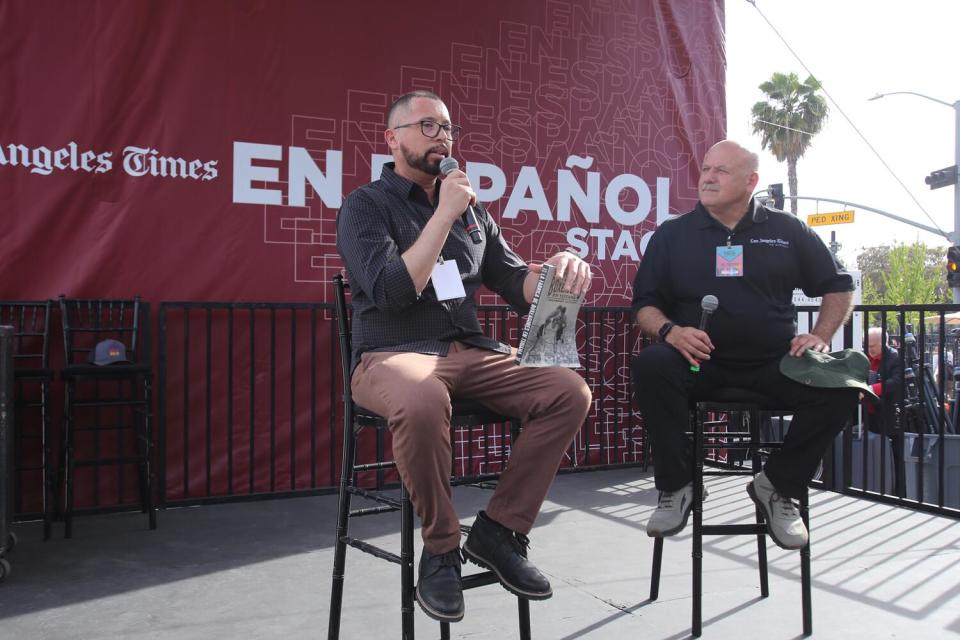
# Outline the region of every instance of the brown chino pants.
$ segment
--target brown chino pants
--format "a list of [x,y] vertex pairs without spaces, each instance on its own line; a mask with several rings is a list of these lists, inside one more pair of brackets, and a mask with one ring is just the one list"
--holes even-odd
[[495,412],[520,418],[524,432],[515,444],[486,511],[492,519],[515,531],[526,535],[532,527],[564,453],[586,417],[592,397],[586,382],[573,370],[558,367],[532,368],[516,366],[513,354],[507,355],[454,342],[446,357],[404,352],[365,352],[351,379],[354,402],[387,418],[392,433],[393,451],[401,478],[408,489],[414,509],[421,520],[424,545],[431,553],[443,553],[460,546],[459,520],[452,501],[449,480],[451,460],[450,416],[452,398],[478,401]]

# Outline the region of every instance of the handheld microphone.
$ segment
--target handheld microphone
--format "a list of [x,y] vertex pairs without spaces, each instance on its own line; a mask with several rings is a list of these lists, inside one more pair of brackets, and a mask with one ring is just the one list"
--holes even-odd
[[719,304],[718,298],[716,296],[708,294],[703,297],[701,301],[701,307],[702,311],[699,326],[698,328],[702,331],[706,331],[713,312],[718,308]]
[[[719,304],[718,298],[714,295],[708,294],[703,297],[701,301],[701,307],[702,311],[699,326],[699,330],[706,331],[713,312],[718,308]],[[699,365],[689,367],[694,374],[700,371]]]
[[[474,244],[482,244],[482,237],[473,208],[469,203],[462,215],[462,220],[466,230],[471,239]],[[452,172],[459,168],[459,162],[454,158],[449,156],[441,160],[439,167],[441,174],[445,177]]]

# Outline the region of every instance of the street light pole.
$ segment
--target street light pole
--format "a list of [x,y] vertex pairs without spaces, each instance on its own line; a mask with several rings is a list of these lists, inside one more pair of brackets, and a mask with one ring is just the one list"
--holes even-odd
[[[951,105],[955,112],[955,169],[957,173],[957,181],[954,185],[954,232],[951,241],[954,245],[960,244],[960,207],[960,99]],[[952,287],[954,303],[960,303],[960,287]]]
[[[957,172],[957,178],[954,183],[954,227],[949,239],[955,245],[960,244],[960,100],[950,103],[921,93],[910,91],[895,91],[897,92],[879,93],[868,100],[876,100],[886,96],[903,94],[917,96],[953,109],[955,113],[955,172]],[[952,287],[954,303],[960,303],[960,287]]]

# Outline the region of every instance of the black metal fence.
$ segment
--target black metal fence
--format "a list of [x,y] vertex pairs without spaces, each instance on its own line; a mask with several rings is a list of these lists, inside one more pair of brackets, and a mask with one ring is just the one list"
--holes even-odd
[[14,546],[9,528],[13,517],[14,495],[13,481],[14,475],[14,440],[13,435],[15,404],[13,397],[14,385],[13,351],[14,327],[0,324],[0,583],[4,580],[10,571],[10,564],[4,557]]
[[[168,302],[160,304],[159,386],[160,475],[161,503],[178,504],[330,491],[338,482],[342,414],[333,309],[330,304]],[[643,456],[643,432],[631,399],[629,380],[629,354],[636,349],[637,334],[629,323],[627,308],[584,308],[579,319],[578,338],[584,362],[584,374],[594,393],[594,406],[583,428],[571,445],[563,467],[580,468],[641,463]],[[495,471],[504,464],[509,448],[509,434],[494,424],[459,432],[454,443],[455,468]],[[484,306],[479,311],[487,335],[515,345],[522,329],[521,318],[504,306]],[[381,441],[368,445],[379,450],[390,444]]]
[[49,342],[52,300],[39,301],[0,301],[0,324],[12,327],[13,333],[10,343],[13,355],[10,373],[13,377],[16,420],[13,427],[17,437],[10,440],[13,453],[13,485],[18,488],[13,494],[13,511],[23,517],[43,517],[45,521],[45,537],[49,537],[49,522],[52,515],[53,466],[51,462],[53,447],[50,429],[50,388],[54,375],[49,366]]
[[[337,484],[340,438],[340,392],[332,306],[325,304],[190,303],[162,303],[160,313],[160,366],[161,484],[166,502],[177,504],[328,491]],[[866,432],[859,413],[827,454],[819,484],[825,488],[940,513],[960,514],[960,451],[956,431],[960,376],[953,369],[960,343],[960,322],[949,315],[960,309],[957,305],[861,306],[841,333],[842,347],[862,348],[868,326],[880,326],[885,340],[899,346],[906,374],[897,409],[899,439]],[[642,339],[630,322],[628,307],[582,309],[577,333],[584,375],[594,394],[593,409],[569,450],[562,468],[567,470],[642,464],[645,456],[642,423],[632,399],[629,375],[629,356],[642,346]],[[502,429],[481,427],[459,434],[454,448],[460,468],[475,464],[493,471],[504,463],[510,444]],[[523,321],[503,306],[482,306],[479,315],[488,335],[516,344]],[[814,326],[816,307],[799,309],[800,325]],[[894,447],[902,447],[903,456],[894,456]]]
[[[329,304],[168,302],[160,304],[157,367],[157,464],[161,504],[185,504],[331,491],[338,480],[342,409],[333,308]],[[897,346],[906,374],[897,405],[898,437],[868,432],[859,413],[826,455],[820,486],[841,492],[944,514],[960,516],[960,337],[960,305],[903,305],[899,306],[860,306],[842,332],[842,346],[861,347],[868,326],[881,327],[885,338]],[[593,392],[593,408],[561,466],[566,470],[643,464],[645,454],[642,421],[631,396],[629,357],[643,346],[625,307],[582,309],[576,331],[585,377]],[[480,428],[459,435],[455,446],[458,464],[485,465],[493,472],[507,459],[510,435],[498,428]],[[481,321],[489,335],[516,345],[523,321],[503,306],[482,306]],[[21,437],[40,431],[41,412],[24,412]],[[56,406],[63,388],[56,380],[46,401]],[[812,326],[815,308],[801,308],[800,322]],[[53,421],[49,441],[57,442],[59,422]],[[35,492],[39,482],[21,483],[20,490]],[[51,353],[54,368],[63,354]],[[14,504],[27,506],[20,495]],[[19,518],[31,515],[18,509]]]
[[339,442],[334,398],[338,397],[333,310],[330,304],[167,302],[160,305],[159,418],[162,503],[186,503],[238,497],[274,496],[333,487]]
[[960,516],[960,380],[960,305],[901,305],[895,306],[866,305],[858,307],[851,326],[880,327],[882,342],[895,348],[904,373],[902,384],[893,392],[893,429],[875,432],[864,429],[864,406],[858,420],[838,438],[837,443],[824,462],[826,468],[832,466],[835,470],[826,487],[850,494],[942,514]]

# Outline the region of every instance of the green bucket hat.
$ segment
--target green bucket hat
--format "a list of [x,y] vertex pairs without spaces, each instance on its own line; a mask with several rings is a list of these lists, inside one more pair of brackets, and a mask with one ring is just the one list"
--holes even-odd
[[869,367],[869,360],[862,352],[851,349],[846,349],[838,352],[826,353],[808,350],[800,357],[791,356],[788,352],[781,360],[779,368],[782,374],[795,381],[808,386],[830,388],[857,388],[876,400],[880,400],[867,382]]

